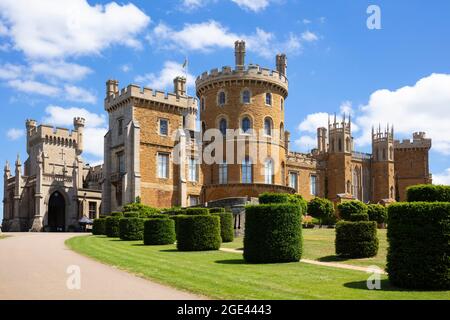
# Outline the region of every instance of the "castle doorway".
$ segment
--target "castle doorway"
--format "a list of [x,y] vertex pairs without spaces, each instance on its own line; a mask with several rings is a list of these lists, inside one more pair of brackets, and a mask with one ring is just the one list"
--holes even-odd
[[60,192],[56,191],[50,196],[48,208],[48,226],[50,232],[65,232],[65,200],[63,196]]

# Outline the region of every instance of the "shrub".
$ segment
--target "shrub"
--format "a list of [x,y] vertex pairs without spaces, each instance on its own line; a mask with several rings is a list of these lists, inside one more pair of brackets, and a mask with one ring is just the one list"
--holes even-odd
[[356,200],[352,201],[348,201],[338,204],[337,208],[338,208],[341,219],[347,220],[351,220],[350,216],[356,214],[365,214],[367,215],[368,210],[367,205],[360,201]]
[[170,208],[168,209],[163,211],[164,214],[168,214],[170,216],[174,216],[182,214],[186,213],[185,212],[185,210],[180,208]]
[[143,204],[139,202],[136,202],[125,205],[123,208],[123,213],[130,212],[138,212],[139,216],[142,218],[144,218],[152,216],[152,215],[160,213],[160,210]]
[[194,251],[217,250],[219,249],[221,244],[220,227],[220,219],[218,216],[206,215],[179,215],[176,219],[177,229],[176,233],[177,239],[177,248],[181,251]]
[[142,240],[143,238],[144,223],[144,219],[136,217],[132,217],[128,218],[121,218],[119,222],[119,233],[120,239],[129,241],[132,240]]
[[378,224],[382,224],[386,222],[387,218],[387,208],[381,205],[377,204],[372,204],[368,205],[368,210],[369,220],[377,222]]
[[100,218],[98,219],[94,219],[93,223],[92,232],[93,235],[104,235],[105,233],[105,220],[104,218]]
[[195,207],[197,208],[187,208],[184,213],[184,214],[189,215],[209,215],[209,209],[207,208],[199,208]]
[[387,236],[389,245],[387,257],[387,271],[392,284],[399,287],[411,289],[423,289],[446,290],[450,289],[450,203],[435,203],[415,202],[393,204],[388,207],[388,225]]
[[123,217],[128,218],[138,218],[139,216],[139,212],[124,212]]
[[209,212],[212,213],[221,213],[226,212],[225,208],[217,207],[215,208],[209,208]]
[[271,193],[267,192],[259,195],[259,203],[262,204],[269,204],[282,203],[286,203],[289,201],[289,197],[290,195],[286,193]]
[[120,237],[119,221],[122,217],[124,215],[120,212],[114,212],[110,214],[112,215],[105,218],[105,234],[109,237]]
[[407,201],[410,202],[450,202],[450,186],[438,185],[418,185],[407,188]]
[[355,222],[362,221],[369,221],[369,215],[367,214],[353,214],[349,216],[349,221]]
[[317,197],[311,200],[310,200],[307,206],[307,211],[312,217],[320,219],[322,223],[327,224],[335,224],[336,220],[335,216],[335,212],[333,203],[327,199]]
[[246,221],[244,241],[244,258],[247,262],[254,263],[263,263],[292,262],[300,260],[302,252],[302,240],[301,209],[298,205],[290,204],[264,204],[266,205],[250,206],[246,206]]
[[174,220],[165,218],[166,219],[156,218],[152,218],[144,221],[144,228],[143,239],[145,245],[158,245],[173,244],[175,241],[175,224]]
[[299,205],[301,207],[301,211],[302,215],[306,215],[307,213],[308,202],[300,195],[298,194],[290,194],[288,198],[288,203],[295,204]]
[[213,213],[214,216],[219,216],[220,220],[220,225],[222,242],[232,242],[234,239],[234,230],[233,221],[234,223],[233,214],[230,212],[222,212],[218,213]]
[[377,224],[372,221],[361,221],[355,222],[341,221],[336,224],[336,237],[335,246],[336,254],[349,257],[350,258],[362,258],[377,256],[379,242],[377,236]]

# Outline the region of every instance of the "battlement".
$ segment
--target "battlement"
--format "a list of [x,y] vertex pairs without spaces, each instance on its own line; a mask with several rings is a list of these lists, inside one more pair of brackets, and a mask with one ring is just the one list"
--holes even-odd
[[314,167],[316,167],[318,163],[316,159],[311,156],[313,155],[309,154],[302,153],[296,152],[292,152],[292,151],[287,154],[287,159],[286,157],[287,162],[288,162],[292,164],[296,164]]
[[211,70],[210,72],[204,72],[199,76],[197,77],[196,82],[197,92],[203,87],[218,82],[233,80],[244,80],[269,82],[278,86],[287,93],[288,91],[288,80],[286,76],[277,71],[261,67],[258,65],[251,64],[246,67],[238,68],[240,67],[233,68],[229,66],[225,66],[220,70],[216,68]]
[[432,139],[430,139],[426,138],[426,136],[425,132],[415,132],[417,133],[413,133],[413,140],[407,139],[403,139],[402,141],[396,140],[394,141],[394,145],[395,149],[430,149],[432,145]]
[[388,142],[392,143],[394,140],[394,127],[389,128],[389,124],[384,130],[384,132],[381,128],[381,124],[378,129],[377,128],[376,132],[374,127],[372,127],[372,142],[373,144],[380,143]]
[[65,128],[51,126],[51,125],[42,124],[35,128],[29,132],[28,141],[29,146],[31,146],[39,143],[52,144],[64,146],[69,147],[75,147],[78,145],[78,141],[77,130],[72,130]]
[[105,110],[109,111],[132,99],[138,99],[159,104],[169,105],[181,108],[190,108],[197,109],[197,99],[193,97],[177,95],[176,93],[168,93],[161,91],[152,89],[145,87],[141,88],[139,85],[131,84],[124,88],[119,91],[121,92],[113,93],[105,98]]

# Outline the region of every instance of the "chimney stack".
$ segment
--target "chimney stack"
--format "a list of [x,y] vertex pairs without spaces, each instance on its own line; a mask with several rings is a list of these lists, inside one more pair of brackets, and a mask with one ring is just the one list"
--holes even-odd
[[236,41],[235,44],[235,58],[236,70],[244,70],[245,64],[245,41],[241,41],[243,40],[239,41]]
[[276,57],[276,68],[279,73],[285,76],[286,76],[287,62],[287,58],[285,54],[277,54]]
[[186,96],[186,78],[184,77],[179,76],[175,78],[173,82],[174,82],[174,93],[178,96]]

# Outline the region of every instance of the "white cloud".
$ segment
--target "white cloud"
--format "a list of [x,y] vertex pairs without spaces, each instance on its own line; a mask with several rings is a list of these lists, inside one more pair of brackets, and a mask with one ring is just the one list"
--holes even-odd
[[5,80],[17,79],[18,78],[23,74],[23,66],[19,65],[7,64],[3,65],[0,65],[0,79]]
[[108,130],[106,127],[96,128],[86,127],[84,133],[85,137],[90,137],[84,140],[84,152],[102,158],[104,151],[103,147],[104,141],[104,137]]
[[302,33],[301,36],[302,39],[307,42],[314,42],[319,40],[319,37],[314,33],[310,31],[306,31]]
[[247,49],[257,54],[267,58],[272,58],[277,52],[284,52],[290,54],[296,54],[302,49],[302,38],[290,32],[287,38],[281,41],[272,33],[257,27],[253,34],[240,34],[234,33],[217,21],[211,20],[211,21],[194,24],[185,24],[182,29],[176,30],[163,23],[158,24],[147,37],[150,42],[162,49],[171,50],[209,52],[215,49],[228,48],[234,48],[234,44],[236,40],[241,39],[245,40],[247,45]]
[[77,81],[82,79],[93,71],[90,68],[73,63],[69,63],[62,61],[51,61],[49,62],[35,62],[31,64],[31,71],[36,74],[68,81]]
[[302,22],[303,24],[307,25],[312,23],[312,21],[308,19],[303,19]]
[[433,139],[433,149],[446,155],[450,155],[450,113],[448,112],[450,104],[450,74],[433,74],[429,76],[421,79],[414,86],[406,86],[393,91],[387,89],[375,91],[370,97],[368,104],[362,107],[356,121],[360,128],[364,129],[362,135],[358,140],[358,143],[368,145],[371,141],[371,130],[372,124],[376,126],[380,123],[385,124],[388,122],[394,124],[396,136],[404,136],[410,137],[412,132],[423,131],[427,133],[427,136]]
[[[186,76],[182,64],[172,61],[165,61],[163,68],[158,74],[154,73],[150,73],[135,77],[135,81],[138,83],[146,86],[153,89],[164,90],[168,90],[173,89],[173,81],[175,77],[180,76]],[[194,86],[195,82],[195,77],[191,74],[187,74],[187,85],[190,87]]]
[[322,113],[318,113],[310,114],[302,121],[298,127],[298,130],[303,132],[314,133],[314,135],[317,131],[317,128],[322,127],[328,128],[328,120],[331,115],[330,114],[321,112]]
[[351,117],[354,113],[353,109],[352,102],[347,100],[348,101],[343,101],[340,106],[340,110],[341,114],[351,115]]
[[450,167],[443,172],[438,174],[433,174],[433,184],[440,185],[450,185]]
[[310,152],[312,149],[317,148],[317,141],[315,137],[307,135],[303,135],[298,139],[294,141],[295,145],[303,152]]
[[9,34],[9,30],[8,29],[2,22],[1,20],[0,22],[0,36],[7,36]]
[[83,88],[71,85],[65,85],[64,88],[65,95],[64,96],[66,100],[71,101],[78,102],[82,102],[91,104],[95,104],[97,100],[97,97],[92,93],[88,90]]
[[26,93],[47,96],[52,96],[52,97],[56,96],[61,92],[60,88],[40,82],[31,80],[12,79],[7,82],[8,86],[18,91]]
[[133,69],[131,65],[127,64],[125,64],[121,66],[120,69],[122,72],[127,73],[131,71]]
[[269,0],[230,0],[235,3],[240,7],[243,8],[256,12],[263,10],[269,5]]
[[120,5],[115,2],[111,2],[105,5],[98,5],[92,6],[85,0],[68,0],[64,1],[48,0],[33,1],[23,0],[1,0],[0,5],[0,21],[10,30],[6,33],[12,38],[15,48],[24,52],[26,56],[33,58],[60,58],[68,56],[99,54],[103,49],[115,44],[119,44],[136,48],[140,45],[137,35],[149,24],[150,18],[133,4]]
[[12,128],[7,131],[7,137],[11,140],[17,140],[22,137],[24,136],[24,130],[15,128]]

